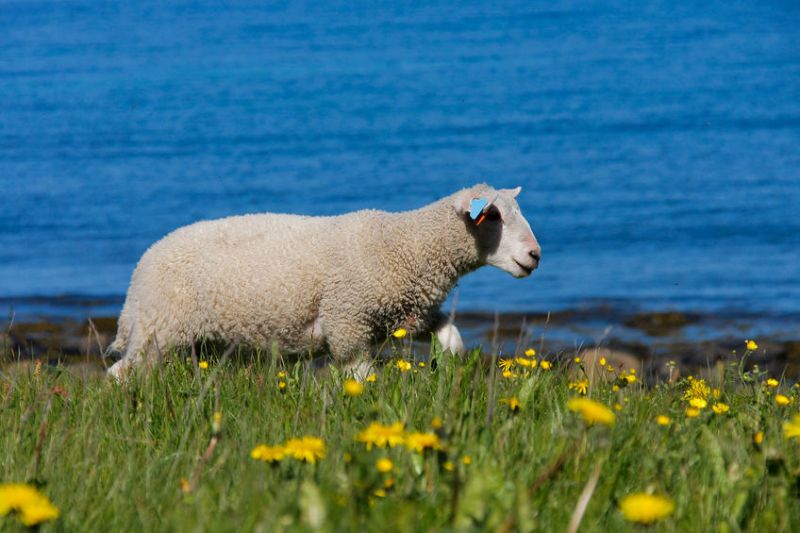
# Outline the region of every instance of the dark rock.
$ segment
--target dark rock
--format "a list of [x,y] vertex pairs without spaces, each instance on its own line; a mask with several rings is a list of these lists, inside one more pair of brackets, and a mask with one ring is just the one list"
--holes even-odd
[[626,326],[640,330],[652,336],[662,336],[671,334],[684,326],[697,321],[699,317],[695,315],[691,315],[674,311],[666,312],[640,313],[631,317],[624,322]]
[[76,355],[99,355],[112,342],[116,329],[116,318],[92,318],[93,329],[88,321],[82,323],[70,320],[58,321],[46,321],[19,323],[14,324],[9,333],[11,348],[19,351],[24,355],[36,357],[41,356]]
[[608,371],[605,367],[601,367],[600,360],[605,359],[606,366],[611,365],[615,371],[626,370],[626,371],[635,370],[640,377],[644,368],[642,359],[631,351],[602,347],[586,348],[577,354],[582,360],[587,376],[590,382],[601,381],[609,381],[615,379],[617,373]]
[[788,341],[784,343],[784,355],[785,359],[789,362],[796,363],[800,364],[800,340],[795,340],[793,341]]

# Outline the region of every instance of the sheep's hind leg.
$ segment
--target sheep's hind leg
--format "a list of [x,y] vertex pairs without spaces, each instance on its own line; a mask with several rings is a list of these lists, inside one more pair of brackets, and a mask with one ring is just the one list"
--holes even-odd
[[373,373],[374,369],[373,363],[368,354],[363,358],[355,358],[345,362],[342,368],[344,374],[359,382],[364,382],[369,375]]
[[107,372],[109,376],[115,380],[119,381],[125,375],[126,375],[130,368],[136,365],[136,363],[133,356],[125,356],[108,368]]
[[127,346],[122,358],[111,366],[107,371],[109,376],[118,381],[124,377],[129,372],[136,367],[141,365],[144,360],[148,356],[147,351],[149,347],[149,343],[142,343],[134,341]]

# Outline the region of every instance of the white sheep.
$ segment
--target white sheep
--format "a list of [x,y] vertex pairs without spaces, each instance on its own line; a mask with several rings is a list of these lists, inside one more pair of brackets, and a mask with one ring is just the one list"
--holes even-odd
[[460,353],[464,349],[460,334],[441,312],[439,308],[460,277],[488,263],[521,278],[527,276],[538,266],[541,250],[515,199],[521,188],[496,190],[486,185],[476,185],[416,210],[397,213],[367,210],[331,217],[315,217],[278,214],[256,214],[199,222],[176,230],[149,247],[135,269],[119,320],[117,335],[108,352],[122,352],[122,358],[108,370],[114,377],[130,366],[152,358],[157,351],[191,344],[202,339],[260,347],[276,346],[285,353],[317,353],[327,350],[338,360],[347,364],[368,353],[371,346],[402,326],[411,332],[434,331],[446,349]]

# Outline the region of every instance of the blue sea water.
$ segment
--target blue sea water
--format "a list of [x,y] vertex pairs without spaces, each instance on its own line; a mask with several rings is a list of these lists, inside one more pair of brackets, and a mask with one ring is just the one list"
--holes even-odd
[[609,301],[640,308],[711,311],[736,309],[777,314],[800,313],[800,3],[756,0],[655,1],[443,2],[148,2],[0,0],[0,298],[67,295],[110,296],[118,307],[136,261],[150,244],[174,228],[199,220],[249,212],[272,211],[327,215],[363,208],[402,210],[420,206],[475,182],[524,187],[519,201],[544,250],[540,270],[521,282],[488,267],[465,278],[457,289],[459,309],[549,311]]

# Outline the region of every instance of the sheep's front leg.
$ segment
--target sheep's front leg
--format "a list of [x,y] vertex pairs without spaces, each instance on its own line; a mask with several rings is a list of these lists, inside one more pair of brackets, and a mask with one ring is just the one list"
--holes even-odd
[[370,351],[371,344],[370,342],[371,334],[369,326],[354,320],[342,318],[338,320],[330,316],[323,324],[324,337],[335,362],[340,365],[345,374],[350,376],[359,381],[363,381],[372,371],[372,355]]
[[439,319],[434,326],[433,332],[439,340],[442,346],[443,351],[449,351],[454,354],[460,355],[464,355],[465,351],[463,341],[459,331],[455,325],[445,315],[441,314]]

